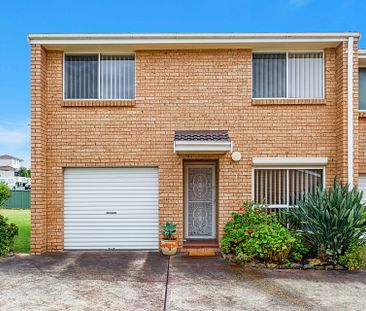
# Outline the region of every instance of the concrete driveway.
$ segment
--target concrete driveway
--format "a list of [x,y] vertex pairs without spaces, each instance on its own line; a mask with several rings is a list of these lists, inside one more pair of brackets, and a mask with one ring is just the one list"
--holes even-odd
[[0,259],[0,310],[124,310],[285,310],[365,310],[366,300],[366,271],[351,272],[341,271],[320,271],[270,270],[243,269],[225,263],[220,257],[194,258],[181,254],[170,259],[157,253],[115,252],[67,252],[63,253],[35,256],[4,258]]

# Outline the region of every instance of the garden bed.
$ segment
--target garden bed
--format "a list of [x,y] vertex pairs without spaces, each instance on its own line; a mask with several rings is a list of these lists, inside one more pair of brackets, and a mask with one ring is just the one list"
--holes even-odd
[[319,187],[315,193],[309,193],[297,202],[296,208],[292,208],[285,212],[286,222],[276,214],[269,211],[265,204],[250,202],[244,202],[242,207],[236,212],[232,212],[232,219],[227,222],[224,228],[224,234],[220,243],[221,250],[226,260],[242,265],[267,268],[331,270],[339,270],[344,269],[353,270],[362,268],[366,266],[366,204],[362,202],[362,193],[355,188],[349,189],[349,185],[343,185],[335,180],[332,188],[326,189]]
[[330,265],[327,263],[319,261],[317,258],[306,260],[304,260],[304,263],[297,263],[291,262],[282,264],[270,263],[256,262],[252,262],[244,263],[237,260],[236,259],[234,254],[222,254],[223,257],[227,262],[245,267],[257,268],[262,269],[295,269],[310,270],[308,269],[317,270],[346,270],[346,268],[340,265]]

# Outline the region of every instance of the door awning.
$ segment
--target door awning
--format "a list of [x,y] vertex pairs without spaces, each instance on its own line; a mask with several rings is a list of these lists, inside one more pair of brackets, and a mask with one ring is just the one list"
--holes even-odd
[[232,151],[232,143],[227,130],[185,130],[183,131],[176,131],[174,139],[174,153],[197,154],[223,154]]

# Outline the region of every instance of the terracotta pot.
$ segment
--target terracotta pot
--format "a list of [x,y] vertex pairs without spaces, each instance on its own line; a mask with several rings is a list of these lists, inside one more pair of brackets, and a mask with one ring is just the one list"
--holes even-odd
[[170,256],[174,255],[177,253],[178,247],[178,240],[162,240],[160,246],[161,246],[161,250],[163,254],[163,255]]

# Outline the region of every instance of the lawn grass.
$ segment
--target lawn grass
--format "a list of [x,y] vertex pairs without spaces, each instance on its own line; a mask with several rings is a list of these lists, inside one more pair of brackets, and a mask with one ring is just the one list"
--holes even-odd
[[15,237],[14,246],[14,251],[18,253],[29,253],[30,249],[30,209],[0,209],[0,214],[8,218],[8,222],[13,223],[17,225],[19,229],[18,235]]

